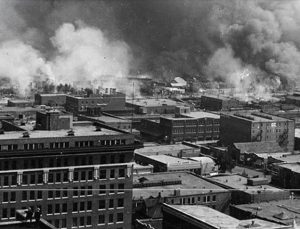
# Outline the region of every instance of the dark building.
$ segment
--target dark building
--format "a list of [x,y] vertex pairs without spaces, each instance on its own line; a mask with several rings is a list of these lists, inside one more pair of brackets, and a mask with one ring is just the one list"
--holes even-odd
[[201,109],[204,109],[214,111],[227,111],[233,108],[240,108],[242,107],[239,101],[235,99],[219,95],[205,95],[201,96]]
[[53,107],[61,106],[65,106],[66,102],[66,94],[35,94],[35,104],[38,105],[45,105]]
[[228,189],[232,190],[232,203],[235,204],[258,203],[258,202],[269,201],[275,200],[288,199],[290,195],[289,191],[277,188],[268,184],[270,182],[267,178],[261,177],[256,178],[246,177],[239,175],[218,175],[208,179],[218,185]]
[[227,210],[230,203],[231,195],[230,191],[225,189],[189,172],[168,172],[164,173],[158,173],[134,175],[133,190],[133,213],[136,218],[162,218],[161,207],[163,203],[181,205],[205,205],[223,212]]
[[66,110],[75,114],[81,113],[79,114],[87,113],[88,109],[97,108],[101,108],[101,111],[108,112],[115,112],[123,110],[125,110],[125,104],[126,98],[125,94],[118,92],[116,92],[112,94],[94,95],[96,96],[84,97],[78,97],[67,95],[66,98]]
[[73,116],[74,115],[69,114],[65,114],[58,111],[52,110],[50,111],[45,111],[37,112],[36,117],[36,127],[34,127],[38,130],[51,130],[68,129],[72,128]]
[[33,209],[41,208],[42,218],[58,228],[131,228],[132,186],[132,167],[133,151],[137,147],[133,136],[124,132],[115,130],[111,128],[97,128],[89,122],[73,123],[73,129],[47,130],[31,130],[27,132],[16,131],[6,132],[0,136],[0,215],[1,221],[15,221],[17,209],[26,209],[30,206]]
[[206,112],[192,112],[184,116],[177,118],[165,117],[161,117],[159,122],[155,121],[147,120],[142,120],[140,131],[141,131],[141,135],[147,138],[155,140],[161,140],[163,139],[167,142],[175,142],[187,140],[193,141],[202,140],[214,140],[219,139],[219,126],[220,116],[218,115]]
[[33,106],[34,102],[33,101],[25,100],[8,100],[7,106],[10,107],[29,107]]
[[222,144],[227,145],[231,145],[237,142],[277,142],[283,150],[289,151],[293,151],[294,147],[294,142],[295,130],[294,121],[276,116],[271,115],[258,112],[248,112],[244,111],[237,113],[225,113],[221,114],[220,125],[220,139]]
[[286,97],[285,102],[288,104],[297,105],[295,106],[300,106],[300,97],[299,93],[295,93],[292,95],[290,95]]

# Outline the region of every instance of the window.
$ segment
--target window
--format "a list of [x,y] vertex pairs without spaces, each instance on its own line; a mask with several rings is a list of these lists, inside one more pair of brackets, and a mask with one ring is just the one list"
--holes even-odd
[[54,177],[52,172],[50,172],[48,177],[48,181],[49,183],[53,183],[54,181]]
[[110,171],[110,178],[115,178],[115,171],[116,170],[112,169]]
[[87,216],[87,220],[86,218],[87,222],[86,220],[86,225],[91,225],[91,216]]
[[93,180],[93,171],[88,171],[88,180]]
[[6,208],[3,208],[2,211],[2,218],[8,218],[8,213]]
[[25,184],[28,184],[28,176],[25,174],[23,174],[22,178],[23,182],[21,183]]
[[53,198],[54,197],[53,193],[54,192],[50,190],[49,192],[48,190],[48,198]]
[[100,179],[106,179],[106,170],[100,170]]
[[119,177],[125,177],[125,169],[119,169]]
[[3,192],[3,202],[8,202],[8,192]]
[[32,200],[36,199],[35,198],[35,192],[34,191],[30,191],[30,195],[29,199]]
[[43,183],[43,175],[44,174],[40,173],[38,175],[38,182],[36,183],[41,184]]
[[109,208],[114,208],[114,199],[109,199]]
[[104,224],[105,222],[105,216],[102,214],[100,214],[98,218],[98,224]]
[[38,191],[37,194],[37,199],[42,199],[42,191]]
[[80,226],[84,226],[84,217],[80,217]]
[[35,176],[36,175],[32,174],[30,176],[30,184],[35,184]]
[[78,181],[79,180],[79,176],[78,171],[75,171],[74,174],[74,181]]
[[11,208],[10,211],[10,217],[15,217],[15,208]]
[[72,219],[73,223],[72,225],[75,227],[79,226],[78,225],[77,217],[73,217],[73,221]]
[[60,190],[56,190],[55,193],[55,198],[60,198],[61,197],[60,194]]
[[109,193],[112,194],[114,193],[114,184],[110,184],[110,188]]
[[86,180],[86,173],[87,172],[83,171],[81,173],[81,180],[84,180],[82,181]]
[[117,222],[122,222],[123,220],[123,213],[117,213]]
[[105,209],[105,200],[99,200],[99,209]]
[[67,211],[67,205],[68,204],[64,203],[62,205],[62,212],[66,213]]
[[106,189],[105,185],[100,185],[99,188],[99,194],[102,195],[106,193]]
[[82,211],[86,210],[85,209],[84,205],[85,207],[85,202],[80,202],[80,206],[79,210]]
[[79,203],[75,202],[73,204],[73,212],[77,212],[78,210],[78,204]]
[[11,192],[10,195],[10,201],[12,202],[16,201],[16,192]]
[[92,186],[88,186],[87,188],[88,190],[87,191],[87,195],[92,195]]
[[8,176],[4,176],[4,184],[2,185],[7,186],[9,185],[9,177]]
[[118,186],[118,192],[124,192],[124,183],[119,183]]
[[74,197],[77,197],[78,195],[78,187],[74,187],[73,194]]
[[213,195],[212,197],[212,201],[215,202],[216,200],[216,195]]
[[62,228],[66,228],[67,227],[66,224],[66,219],[62,219],[62,226],[61,224]]
[[68,192],[67,188],[64,188],[63,191],[63,197],[68,197]]
[[83,186],[81,186],[80,191],[80,196],[85,196],[85,187]]
[[123,207],[124,205],[124,200],[125,199],[121,198],[119,199],[118,200],[118,205],[116,206],[120,207]]
[[113,223],[113,217],[114,219],[113,215],[114,214],[109,214],[109,223]]
[[89,201],[87,203],[87,210],[92,210],[92,203],[93,202]]
[[48,206],[47,212],[48,214],[52,214],[53,210],[52,205],[50,203]]
[[207,196],[207,202],[210,202],[210,196]]
[[22,200],[27,200],[27,191],[22,191]]
[[61,182],[61,174],[62,173],[58,172],[56,174],[56,180],[57,184],[59,182]]
[[60,213],[60,204],[55,204],[55,213]]

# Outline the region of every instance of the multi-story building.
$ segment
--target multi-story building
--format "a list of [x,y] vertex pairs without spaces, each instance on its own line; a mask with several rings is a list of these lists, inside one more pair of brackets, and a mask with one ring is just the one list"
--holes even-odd
[[228,113],[222,113],[220,121],[220,138],[221,142],[225,145],[230,145],[237,142],[278,142],[279,144],[284,150],[293,151],[294,147],[294,142],[295,130],[294,121],[289,119],[284,118],[272,115],[269,115],[258,112],[242,111],[244,112]]
[[97,127],[88,122],[74,122],[72,130],[65,129],[55,130],[34,130],[26,132],[14,131],[6,132],[0,136],[0,221],[14,221],[16,210],[31,207],[32,209],[41,208],[42,218],[59,228],[111,228],[120,229],[131,228],[132,184],[132,164],[133,152],[136,147],[135,141],[133,136],[122,131],[118,131],[112,128]]
[[214,111],[227,111],[233,108],[240,108],[242,107],[239,101],[235,99],[228,97],[227,97],[220,95],[205,95],[201,96],[201,108],[204,109]]
[[175,142],[187,140],[195,141],[198,140],[212,140],[219,139],[219,126],[220,116],[212,113],[204,112],[192,112],[187,115],[179,117],[161,117],[159,122],[155,121],[147,120],[142,120],[140,132],[141,131],[141,135],[152,139],[164,139],[168,142]]
[[61,106],[65,106],[66,102],[66,94],[35,94],[35,104],[38,105],[46,105],[54,107]]
[[106,111],[115,112],[123,110],[125,110],[125,104],[126,98],[125,94],[119,92],[115,92],[112,94],[106,94],[98,95],[87,97],[80,97],[68,95],[66,97],[66,110],[75,114],[82,113],[87,113],[88,109],[97,108],[101,108],[101,111]]

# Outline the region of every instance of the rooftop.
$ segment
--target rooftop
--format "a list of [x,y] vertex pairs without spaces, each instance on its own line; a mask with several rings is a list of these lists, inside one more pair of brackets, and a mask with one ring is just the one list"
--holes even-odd
[[193,111],[195,112],[191,112],[187,114],[185,114],[185,116],[189,116],[190,117],[199,119],[202,118],[209,118],[220,119],[220,115],[208,112],[200,111]]
[[[87,123],[84,125],[76,126],[76,122],[74,122],[73,128],[72,128],[74,132],[74,136],[87,136],[112,135],[116,135],[120,134],[119,132],[103,128],[101,128],[101,131],[96,131],[96,127],[91,123]],[[31,130],[33,131],[28,131],[30,136],[30,139],[35,138],[53,138],[66,137],[67,135],[67,130]],[[24,139],[22,131],[11,131],[7,132],[3,133],[5,134],[0,135],[0,140],[19,139]]]
[[214,181],[231,189],[242,191],[243,191],[249,194],[258,194],[258,193],[266,191],[271,192],[284,192],[286,191],[269,185],[257,185],[253,186],[251,185],[247,185],[247,178],[243,176],[239,175],[224,175],[222,176],[217,176],[209,178],[213,181]]
[[287,121],[288,119],[273,115],[260,112],[247,111],[243,110],[242,112],[224,112],[224,114],[240,119],[253,122],[266,122],[283,121]]
[[[230,229],[235,229],[233,228],[240,229],[246,228],[267,229],[272,229],[285,228],[285,227],[276,223],[271,222],[259,219],[239,220],[230,216],[213,209],[209,207],[202,205],[170,205],[164,204],[164,209],[169,208],[176,211],[180,214],[186,215],[200,222],[203,222],[215,228]],[[251,226],[252,224],[253,222],[253,226]]]
[[173,106],[184,105],[183,103],[177,102],[173,100],[169,99],[136,99],[134,100],[126,100],[127,103],[137,105],[135,106],[148,107],[153,107],[166,105],[169,106]]
[[[281,155],[281,157],[274,157],[277,159],[283,162],[290,163],[300,162],[300,154],[298,151],[298,154],[291,154],[285,155]],[[273,154],[269,155],[273,157]]]
[[294,172],[294,173],[298,173],[299,175],[300,171],[300,162],[297,162],[293,163],[288,163],[280,164],[277,166],[288,169]]
[[274,222],[283,223],[287,225],[293,224],[294,218],[299,226],[300,222],[300,199],[290,199],[288,200],[273,201],[248,204],[237,205],[233,207],[253,214],[258,216],[259,218],[269,220]]
[[174,156],[164,155],[149,155],[151,156],[147,156],[147,157],[169,166],[176,165],[197,165],[195,166],[200,167],[200,165],[198,161],[191,160],[179,158]]
[[133,188],[133,199],[139,199],[141,198],[146,199],[151,197],[157,197],[160,192],[162,197],[169,197],[174,196],[174,192],[175,190],[179,191],[179,195],[184,196],[190,195],[203,194],[213,192],[213,193],[220,192],[227,192],[227,190],[223,188],[205,180],[197,176],[187,172],[166,172],[162,173],[157,173],[147,174],[133,175],[133,183],[141,183],[141,179],[150,182],[171,181],[169,180],[181,181],[181,183],[176,184],[155,186],[147,187]]
[[277,142],[242,142],[240,143],[234,143],[234,146],[241,151],[241,153],[247,152],[250,153],[267,153],[282,152],[282,149]]
[[41,96],[66,96],[66,94],[60,93],[52,93],[54,94],[49,93],[47,94],[38,94]]
[[123,122],[124,123],[128,123],[132,121],[124,119],[123,119],[110,116],[106,116],[102,115],[104,116],[96,116],[98,117],[90,116],[86,116],[89,118],[93,118],[91,119],[97,120],[104,123],[114,123],[118,122],[119,123]]
[[138,153],[142,155],[154,155],[165,154],[169,154],[175,156],[177,156],[180,151],[183,150],[200,150],[189,146],[181,144],[174,144],[172,145],[167,145],[149,146],[135,150],[135,153]]
[[232,100],[236,100],[234,98],[222,95],[218,94],[220,95],[211,94],[207,94],[202,96],[203,97],[205,97],[217,99],[228,101]]

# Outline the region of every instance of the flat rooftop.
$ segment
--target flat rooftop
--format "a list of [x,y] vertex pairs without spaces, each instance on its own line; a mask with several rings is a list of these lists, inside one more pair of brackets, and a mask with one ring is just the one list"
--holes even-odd
[[202,118],[207,118],[220,119],[220,115],[208,112],[200,111],[193,111],[195,112],[191,112],[184,115],[186,116],[199,119]]
[[134,152],[142,155],[151,155],[166,154],[170,154],[176,156],[177,156],[178,153],[183,150],[198,150],[198,151],[200,150],[186,145],[180,144],[171,144],[173,145],[169,145],[147,146],[143,148],[137,149]]
[[285,118],[269,114],[267,114],[260,112],[247,111],[243,110],[242,112],[237,112],[239,111],[233,112],[224,112],[224,114],[237,118],[242,119],[247,121],[256,122],[268,122],[281,121],[285,121],[290,120]]
[[[299,154],[291,154],[289,151],[289,154],[283,154],[278,157],[277,158],[276,154],[270,154],[269,156],[281,161],[287,163],[293,163],[300,162],[300,154],[298,151],[297,153]],[[296,152],[295,150],[294,152]]]
[[211,193],[222,192],[229,192],[226,189],[205,180],[197,176],[187,172],[164,172],[162,173],[157,173],[134,175],[133,178],[133,183],[141,183],[139,179],[144,180],[151,182],[154,182],[174,180],[180,180],[182,184],[176,184],[146,187],[134,188],[133,191],[133,197],[136,201],[142,197],[142,198],[146,199],[150,197],[157,197],[159,192],[162,197],[169,197],[174,196],[174,190],[178,190],[182,196]]
[[290,225],[293,224],[294,218],[299,226],[300,222],[300,199],[290,199],[288,200],[273,201],[248,204],[236,205],[233,207],[247,212],[253,213],[251,214],[256,215],[260,218],[268,220],[279,223],[282,223],[286,225]]
[[233,100],[237,100],[232,97],[227,96],[223,95],[218,94],[220,95],[210,94],[205,94],[207,95],[202,95],[202,97],[205,97],[217,99],[228,101]]
[[[117,135],[121,133],[119,132],[103,128],[101,128],[101,131],[96,131],[96,127],[90,123],[91,124],[81,125],[79,126],[73,125],[74,136],[76,137],[81,136],[93,136],[112,135]],[[67,132],[69,129],[65,130],[36,130],[28,131],[30,136],[29,140],[30,139],[35,138],[54,138],[65,137],[67,136]],[[8,131],[1,135],[0,136],[0,140],[19,139],[26,139],[28,138],[23,138],[23,132],[21,131]]]
[[297,162],[293,163],[288,163],[280,164],[277,166],[284,168],[285,168],[294,172],[294,173],[298,173],[299,175],[300,171],[300,162]]
[[66,96],[66,94],[61,93],[53,94],[49,93],[47,94],[38,94],[41,96]]
[[[213,209],[209,207],[202,205],[170,205],[164,204],[166,207],[176,211],[177,212],[192,218],[198,221],[203,223],[208,224],[214,228],[231,229],[256,228],[254,229],[272,229],[285,228],[280,225],[276,223],[254,218],[249,220],[239,220],[230,216]],[[251,222],[255,222],[253,226],[249,226],[253,223]]]
[[136,99],[134,100],[127,100],[125,101],[129,104],[133,104],[137,106],[146,107],[154,107],[166,105],[169,106],[181,106],[185,104],[180,102],[179,102],[169,99]]
[[151,155],[149,156],[145,156],[147,157],[158,162],[166,164],[169,166],[176,165],[197,165],[195,166],[200,167],[200,163],[196,161],[185,159],[179,158],[174,156],[164,155]]
[[132,121],[130,120],[128,120],[114,117],[110,116],[96,116],[98,117],[91,116],[87,116],[87,117],[92,119],[97,120],[104,123],[117,123],[115,122],[122,123],[120,122],[124,123],[128,123]]
[[240,175],[225,175],[223,176],[217,176],[209,178],[209,179],[227,187],[231,189],[237,190],[245,192],[249,194],[257,194],[258,192],[259,191],[264,192],[262,191],[275,192],[284,192],[286,191],[269,185],[256,185],[258,186],[247,185],[247,178]]

